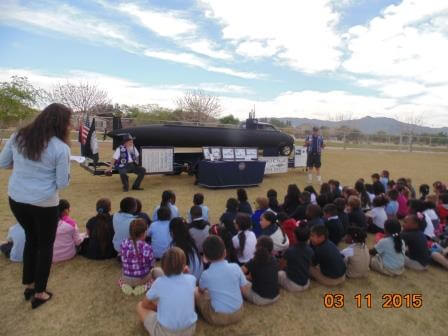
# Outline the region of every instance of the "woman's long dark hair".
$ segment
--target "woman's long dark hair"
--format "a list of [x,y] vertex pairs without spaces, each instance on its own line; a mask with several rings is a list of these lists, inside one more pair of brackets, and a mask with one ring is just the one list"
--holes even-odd
[[260,236],[257,241],[256,248],[254,256],[254,262],[258,264],[266,264],[272,256],[273,246],[273,239],[268,236]]
[[42,153],[46,148],[51,138],[55,136],[68,145],[69,145],[69,135],[72,112],[70,108],[58,103],[54,103],[49,105],[29,124],[18,131],[16,137],[16,141],[19,152],[28,159],[34,161],[40,161]]
[[251,227],[251,219],[248,214],[240,213],[236,216],[235,221],[236,225],[237,223],[238,229],[241,231],[238,233],[239,247],[238,253],[241,257],[242,256],[244,251],[246,240],[246,238],[245,231],[250,229]]
[[394,244],[394,248],[397,253],[402,253],[402,250],[403,242],[400,236],[401,228],[401,226],[398,220],[394,219],[388,219],[390,220],[386,220],[384,228],[385,228],[385,232],[386,232],[392,237]]
[[110,214],[111,206],[111,201],[107,198],[102,198],[97,201],[96,206],[97,215],[95,217],[97,225],[96,228],[96,233],[98,241],[100,246],[101,254],[103,257],[107,252],[107,247],[110,241],[112,240],[113,236],[112,228],[110,224],[112,218]]
[[370,197],[369,196],[366,190],[365,185],[362,181],[357,181],[355,184],[355,190],[359,193],[362,205],[363,208],[370,207],[371,205]]
[[190,261],[190,257],[192,257],[191,259],[194,260],[194,255],[199,255],[194,239],[191,236],[188,229],[188,225],[185,220],[181,217],[176,217],[171,220],[169,228],[172,239],[172,245],[178,247],[183,250],[187,258],[187,265],[189,265]]
[[174,197],[175,199],[175,196],[173,192],[169,190],[166,190],[165,192],[164,190],[162,194],[160,206],[163,207],[163,206],[168,207],[169,207],[169,204]]

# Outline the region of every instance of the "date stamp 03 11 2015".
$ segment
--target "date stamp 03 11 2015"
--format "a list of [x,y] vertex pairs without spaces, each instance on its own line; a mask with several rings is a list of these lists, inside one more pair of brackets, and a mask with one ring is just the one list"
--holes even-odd
[[[401,294],[392,293],[388,294],[382,294],[382,308],[388,309],[411,308],[418,309],[423,306],[423,298],[422,294]],[[345,304],[345,295],[336,293],[337,294],[329,293],[325,294],[323,302],[325,308],[333,309],[334,308],[343,308]],[[373,297],[371,293],[364,294],[358,293],[353,298],[355,304],[357,308],[372,308],[373,304]]]

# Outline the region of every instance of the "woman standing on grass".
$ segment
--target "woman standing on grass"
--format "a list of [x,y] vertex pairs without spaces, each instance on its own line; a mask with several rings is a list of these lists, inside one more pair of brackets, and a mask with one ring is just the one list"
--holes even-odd
[[13,168],[9,181],[8,193],[10,208],[19,223],[23,226],[26,237],[23,260],[23,283],[26,287],[24,293],[26,301],[32,298],[31,304],[34,309],[51,299],[52,295],[46,288],[52,262],[53,248],[59,216],[58,206],[59,202],[59,190],[69,185],[70,159],[69,134],[72,111],[62,104],[53,103],[45,108],[30,124],[22,128],[9,139],[0,155],[0,168]]

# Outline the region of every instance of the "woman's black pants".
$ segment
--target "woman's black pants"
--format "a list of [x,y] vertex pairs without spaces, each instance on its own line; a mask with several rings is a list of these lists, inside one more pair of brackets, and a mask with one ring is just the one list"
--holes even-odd
[[36,293],[45,292],[52,263],[53,253],[53,248],[59,217],[59,211],[57,206],[53,207],[41,207],[17,202],[9,197],[10,208],[17,220],[24,229],[26,238],[23,257],[23,284],[28,285],[34,283]]

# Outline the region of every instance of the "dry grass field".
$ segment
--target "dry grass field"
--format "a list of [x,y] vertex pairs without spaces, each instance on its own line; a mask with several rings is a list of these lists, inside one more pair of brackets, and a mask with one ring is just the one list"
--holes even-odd
[[[446,310],[448,306],[448,273],[434,265],[425,274],[407,270],[400,278],[390,278],[373,273],[365,280],[348,280],[341,286],[329,289],[313,282],[309,290],[303,293],[293,294],[282,291],[280,300],[272,306],[261,308],[246,303],[243,321],[236,325],[222,328],[212,327],[200,320],[198,324],[197,335],[273,335],[277,336],[296,335],[431,335],[447,335]],[[21,265],[12,263],[0,256],[0,283],[1,292],[0,322],[0,335],[47,335],[146,335],[145,329],[136,321],[135,306],[140,298],[124,296],[116,284],[120,271],[120,266],[115,260],[103,261],[90,261],[78,256],[73,260],[53,266],[48,288],[55,294],[51,302],[36,310],[31,310],[30,304],[23,299],[21,281]],[[372,172],[388,169],[394,179],[401,176],[412,177],[415,186],[425,182],[430,183],[436,180],[447,180],[448,158],[447,154],[423,153],[409,153],[335,149],[324,152],[322,177],[339,179],[344,185],[352,185],[359,176],[368,179]],[[176,191],[178,207],[183,215],[189,210],[193,193],[200,191],[205,194],[206,204],[211,208],[211,218],[214,223],[223,210],[227,198],[235,195],[235,190],[208,190],[193,185],[193,178],[185,175],[178,176],[147,176],[143,182],[144,192],[129,192],[128,195],[140,198],[146,211],[150,213],[159,200],[161,192],[166,188]],[[72,215],[84,232],[86,220],[94,214],[96,199],[106,196],[112,199],[113,211],[118,211],[119,200],[123,197],[119,177],[93,177],[73,163],[71,185],[60,195],[69,200],[72,206]],[[262,186],[248,189],[249,198],[253,201],[257,195],[265,195],[268,189],[276,188],[282,198],[289,183],[297,183],[301,189],[305,186],[306,175],[299,171],[291,171],[287,174],[266,177]],[[382,295],[388,293],[417,293],[423,295],[423,307],[419,309],[408,308],[382,309]],[[10,172],[3,169],[0,173],[0,238],[5,237],[9,226],[15,222],[7,204],[7,183]],[[323,298],[326,293],[340,293],[345,295],[345,306],[339,309],[324,309]],[[372,294],[372,308],[356,308],[354,297],[357,293]],[[110,153],[109,145],[102,144],[103,156]],[[368,243],[372,246],[372,236]]]

